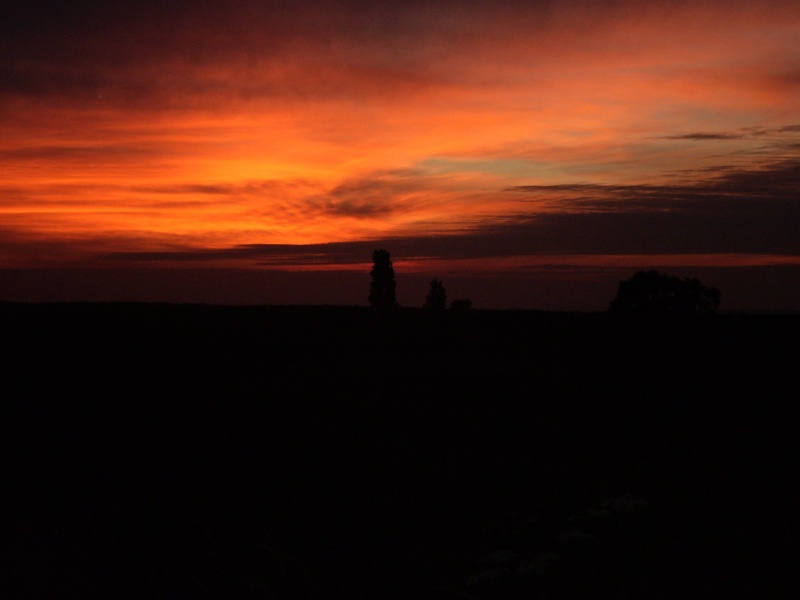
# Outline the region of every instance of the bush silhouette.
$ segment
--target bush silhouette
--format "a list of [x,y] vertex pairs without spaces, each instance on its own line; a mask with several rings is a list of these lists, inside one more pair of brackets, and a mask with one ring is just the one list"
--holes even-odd
[[696,279],[680,278],[666,275],[655,270],[638,272],[628,279],[620,282],[617,295],[610,303],[609,312],[666,312],[689,313],[711,313],[716,311],[720,303],[721,293],[717,288],[706,288]]
[[441,281],[435,278],[430,281],[430,289],[426,297],[424,308],[431,310],[444,310],[446,307],[446,291]]
[[377,308],[388,308],[397,306],[395,291],[396,286],[395,275],[389,252],[383,249],[373,251],[373,266],[371,272],[372,281],[370,286],[369,301],[371,305]]
[[472,306],[471,300],[467,299],[456,299],[451,302],[451,309],[460,312],[469,310]]

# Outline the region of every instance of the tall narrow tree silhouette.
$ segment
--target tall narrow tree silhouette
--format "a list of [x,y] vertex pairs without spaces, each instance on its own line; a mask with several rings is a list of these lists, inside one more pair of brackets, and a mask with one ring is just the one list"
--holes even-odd
[[370,304],[374,307],[379,308],[391,308],[397,306],[395,291],[396,286],[395,275],[389,252],[383,249],[373,251],[373,266],[371,272],[371,281],[369,299]]
[[430,281],[430,289],[426,297],[424,308],[437,311],[446,309],[446,291],[441,281],[435,278]]

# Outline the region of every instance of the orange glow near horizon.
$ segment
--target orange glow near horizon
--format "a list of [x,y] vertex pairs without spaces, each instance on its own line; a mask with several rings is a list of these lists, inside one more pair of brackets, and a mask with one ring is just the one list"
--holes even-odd
[[[610,10],[590,2],[542,15],[523,8],[506,7],[475,14],[459,8],[393,10],[393,25],[366,27],[361,16],[337,15],[328,25],[325,12],[283,35],[273,16],[254,6],[215,31],[215,23],[188,21],[177,37],[150,36],[167,45],[162,57],[134,39],[147,31],[142,24],[127,37],[131,58],[105,58],[76,49],[74,82],[64,75],[63,89],[0,88],[0,229],[7,241],[0,247],[0,267],[97,264],[100,255],[266,244],[315,244],[463,233],[520,215],[579,210],[567,193],[509,194],[509,187],[586,184],[602,186],[687,184],[700,181],[715,169],[758,169],[798,155],[800,12],[778,1],[718,8],[713,4],[677,4],[669,10],[618,7]],[[64,66],[57,59],[22,48],[8,59],[13,72],[37,81]],[[494,269],[505,261],[544,264],[527,256],[499,259],[488,257],[461,265],[476,270]],[[81,43],[106,48],[114,30]],[[750,264],[752,259],[728,253],[724,264]],[[216,50],[205,49],[201,40],[213,33]]]

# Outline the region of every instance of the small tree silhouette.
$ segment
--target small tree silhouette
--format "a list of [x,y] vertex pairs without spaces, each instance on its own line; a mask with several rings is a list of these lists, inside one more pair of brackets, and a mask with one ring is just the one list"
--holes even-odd
[[672,312],[689,313],[694,312],[709,313],[717,311],[722,293],[716,288],[706,288],[696,279],[681,279],[663,274],[655,270],[637,272],[628,280],[620,282],[617,295],[610,304],[609,311],[614,312]]
[[446,309],[446,291],[441,281],[435,278],[430,281],[430,289],[426,297],[424,308],[438,311]]
[[369,297],[369,301],[371,305],[377,308],[389,308],[397,306],[395,291],[396,286],[395,275],[389,252],[383,249],[373,251],[373,266],[371,272],[371,281]]
[[456,299],[451,302],[451,309],[458,312],[463,312],[469,310],[472,306],[471,300],[467,299]]

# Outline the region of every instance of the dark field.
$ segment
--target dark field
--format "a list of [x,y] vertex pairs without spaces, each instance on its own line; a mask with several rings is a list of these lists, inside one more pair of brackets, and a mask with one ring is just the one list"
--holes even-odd
[[800,397],[800,316],[720,314],[709,318],[625,318],[611,315],[476,311],[435,315],[409,308],[386,314],[363,308],[87,304],[41,305],[0,304],[0,376],[3,507],[0,523],[0,589],[3,597],[65,597],[442,598],[552,598],[763,597],[779,595],[781,579],[795,570],[798,523],[795,405]]

